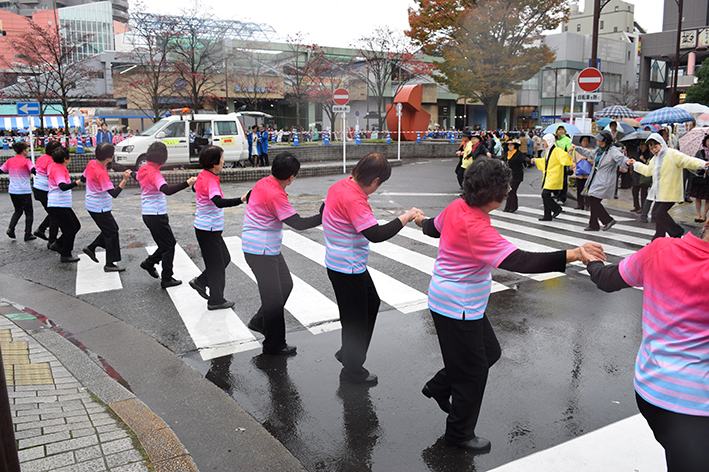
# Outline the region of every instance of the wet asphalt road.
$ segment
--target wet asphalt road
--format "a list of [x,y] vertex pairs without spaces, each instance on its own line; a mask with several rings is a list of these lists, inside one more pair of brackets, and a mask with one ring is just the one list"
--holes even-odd
[[[366,365],[380,379],[378,387],[339,386],[339,364],[332,355],[339,347],[340,331],[313,335],[287,314],[288,342],[298,346],[298,355],[289,358],[262,356],[257,349],[203,362],[167,294],[138,266],[152,241],[140,218],[140,199],[138,189],[127,189],[114,203],[114,213],[121,228],[122,251],[129,270],[121,276],[123,290],[84,295],[79,298],[116,316],[154,338],[226,392],[292,452],[310,471],[484,471],[555,445],[637,413],[632,385],[633,365],[641,334],[641,291],[631,289],[610,295],[598,291],[577,266],[570,266],[566,276],[541,282],[503,271],[494,271],[493,279],[515,289],[492,294],[487,314],[502,345],[502,359],[491,369],[477,433],[492,440],[492,452],[478,457],[444,447],[445,415],[419,391],[423,385],[443,364],[429,311],[404,314],[383,303]],[[452,171],[454,160],[414,162],[394,169],[392,177],[370,201],[377,217],[387,219],[415,205],[434,217],[451,201],[458,190]],[[75,267],[58,263],[56,255],[46,250],[40,242],[11,242],[5,238],[0,244],[0,272],[32,280],[74,295]],[[199,267],[203,267],[192,228],[194,204],[192,192],[184,191],[168,199],[171,222],[178,242]],[[329,186],[342,176],[299,179],[287,190],[301,216],[315,213]],[[246,322],[259,306],[255,284],[232,264],[227,271],[227,297],[237,300],[236,314]],[[334,301],[333,292],[324,269],[285,247],[283,252],[292,271]],[[369,265],[392,275],[425,293],[430,278],[395,260],[372,253]],[[74,193],[74,208],[82,223],[76,246],[80,251],[98,232],[83,208],[83,191]],[[225,236],[240,234],[244,206],[227,210]],[[539,194],[539,172],[529,169],[519,194]],[[391,242],[435,258],[435,249],[398,236]],[[519,231],[500,233],[562,249],[570,245],[526,235],[523,225]],[[621,247],[637,248],[623,243],[621,231],[588,236]],[[223,185],[225,197],[241,195],[250,188],[248,183]],[[8,220],[11,206],[7,195],[0,195],[0,214]],[[542,210],[540,197],[522,197],[521,205]],[[322,233],[314,228],[303,233],[306,237],[322,243]],[[40,206],[35,205],[36,221],[44,214]]]

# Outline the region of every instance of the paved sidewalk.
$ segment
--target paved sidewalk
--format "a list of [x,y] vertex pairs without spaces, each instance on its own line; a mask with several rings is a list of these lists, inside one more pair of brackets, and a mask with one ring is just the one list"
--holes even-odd
[[130,392],[109,376],[83,351],[53,329],[46,318],[2,298],[0,302],[0,341],[17,448],[22,471],[86,472],[183,471],[198,471],[192,459],[169,427]]

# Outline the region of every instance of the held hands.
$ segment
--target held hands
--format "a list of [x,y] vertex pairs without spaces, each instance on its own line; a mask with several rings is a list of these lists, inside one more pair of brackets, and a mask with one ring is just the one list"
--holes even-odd
[[586,266],[592,261],[606,261],[606,256],[600,244],[591,242],[588,242],[573,251],[578,251],[578,260],[582,261]]
[[192,186],[196,181],[197,177],[193,177],[195,176],[191,177],[186,181],[188,185],[188,186]]
[[82,180],[81,179],[77,179],[75,182],[77,186],[78,185],[82,184]]
[[536,161],[536,158],[531,158],[530,162],[531,162],[532,165],[535,165]]
[[403,215],[399,216],[399,218],[403,226],[414,220],[417,216],[425,216],[423,212],[419,209],[414,207],[415,208],[412,208],[407,212]]
[[414,219],[416,225],[420,227],[422,227],[422,222],[425,218],[425,216],[422,211],[421,213],[417,215]]
[[632,165],[636,163],[636,160],[631,158],[626,161],[626,165]]
[[123,174],[122,180],[127,182],[127,181],[131,176],[132,172],[130,169],[126,169]]

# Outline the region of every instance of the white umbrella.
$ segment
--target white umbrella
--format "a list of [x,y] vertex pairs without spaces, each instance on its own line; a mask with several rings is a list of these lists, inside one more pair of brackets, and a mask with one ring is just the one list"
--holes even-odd
[[684,104],[679,104],[674,107],[679,108],[684,110],[691,114],[696,115],[705,113],[709,113],[709,107],[701,104],[695,103],[682,103]]

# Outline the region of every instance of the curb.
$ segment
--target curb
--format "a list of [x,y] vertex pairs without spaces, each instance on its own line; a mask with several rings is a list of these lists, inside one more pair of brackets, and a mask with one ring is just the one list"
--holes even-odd
[[[31,322],[36,328],[22,326],[21,322],[14,321],[17,325],[55,356],[72,375],[121,419],[134,433],[150,460],[156,472],[161,471],[173,471],[198,472],[198,468],[187,450],[169,426],[132,393],[111,377],[88,356],[92,354],[79,347],[68,338],[58,332],[51,320],[47,319],[49,326],[40,322]],[[2,302],[8,303],[20,311],[36,315],[36,311],[1,297]]]

